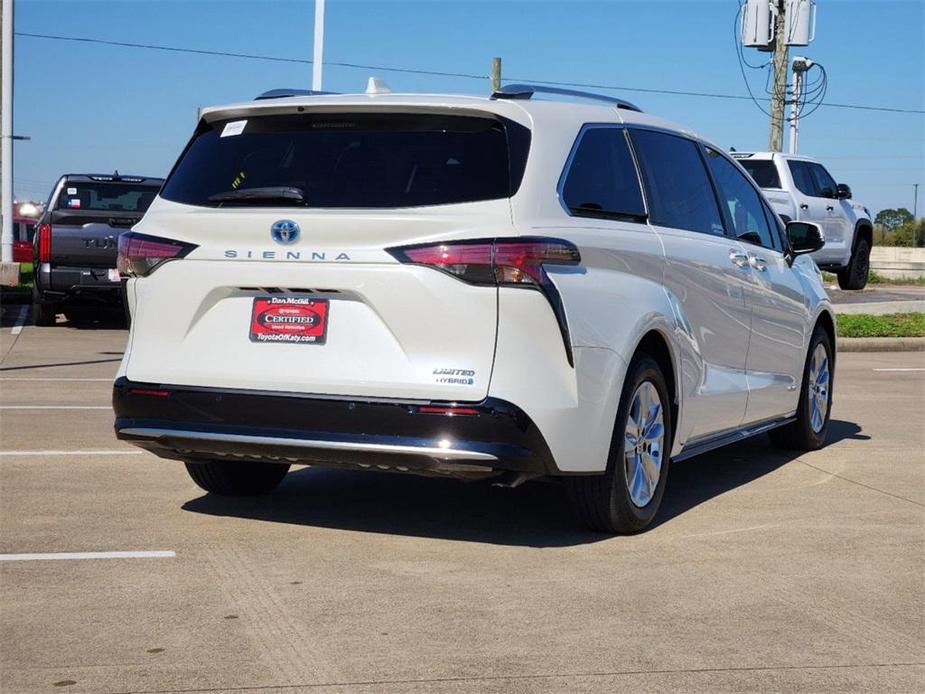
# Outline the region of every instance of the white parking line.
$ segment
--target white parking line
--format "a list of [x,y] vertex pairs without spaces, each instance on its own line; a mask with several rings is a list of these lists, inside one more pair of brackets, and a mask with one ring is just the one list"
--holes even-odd
[[12,457],[19,456],[108,456],[135,455],[141,455],[143,451],[133,449],[119,450],[108,450],[78,450],[74,451],[60,450],[12,450],[0,451],[0,456],[8,456]]
[[11,335],[16,335],[20,334],[25,324],[28,313],[28,305],[23,305],[20,309],[18,316],[11,330]]
[[111,410],[111,405],[103,406],[69,406],[47,405],[10,405],[8,406],[0,406],[0,410]]
[[918,372],[925,371],[925,368],[915,367],[910,367],[906,368],[874,368],[873,371],[878,372]]
[[105,382],[112,383],[114,378],[51,378],[29,377],[6,377],[4,378],[0,378],[0,383],[5,382],[57,382],[61,381],[70,382]]
[[172,558],[176,556],[174,551],[102,551],[100,552],[76,552],[42,553],[0,554],[0,561],[37,561],[60,560],[105,559],[157,558]]

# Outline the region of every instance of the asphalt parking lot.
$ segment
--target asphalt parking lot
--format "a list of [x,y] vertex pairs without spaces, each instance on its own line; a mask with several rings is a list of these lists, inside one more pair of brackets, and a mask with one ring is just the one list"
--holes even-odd
[[[0,686],[3,692],[349,692],[878,691],[925,691],[925,353],[840,355],[830,444],[821,451],[798,456],[773,449],[764,437],[673,466],[657,526],[639,536],[610,538],[577,531],[555,485],[532,483],[513,490],[433,479],[308,469],[294,471],[273,495],[244,501],[206,497],[179,465],[127,447],[113,438],[110,392],[127,333],[112,326],[15,327],[19,308],[9,306],[0,333]],[[146,552],[137,558],[10,560],[9,554]]]

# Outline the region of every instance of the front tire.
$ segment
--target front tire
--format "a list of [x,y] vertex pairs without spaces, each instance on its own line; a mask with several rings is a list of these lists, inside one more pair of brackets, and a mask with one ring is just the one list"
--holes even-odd
[[870,245],[866,239],[860,238],[857,243],[847,267],[837,273],[839,287],[843,290],[863,290],[868,281],[870,265]]
[[825,444],[830,420],[834,378],[832,342],[828,334],[823,328],[817,328],[810,343],[804,371],[799,404],[794,422],[771,432],[772,441],[777,445],[784,448],[806,451],[817,450]]
[[650,525],[659,508],[666,484],[673,429],[669,394],[665,379],[659,366],[650,356],[643,354],[634,358],[628,370],[614,427],[607,468],[604,474],[566,477],[565,482],[568,497],[581,524],[593,530],[609,533],[627,534],[640,531]]
[[185,462],[186,469],[193,481],[202,489],[213,494],[225,496],[254,496],[269,492],[276,488],[286,475],[290,466],[285,464],[233,461]]

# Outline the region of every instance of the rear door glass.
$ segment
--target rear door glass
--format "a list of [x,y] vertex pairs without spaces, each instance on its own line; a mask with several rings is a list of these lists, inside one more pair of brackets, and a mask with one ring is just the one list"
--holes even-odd
[[781,184],[776,165],[773,161],[765,160],[755,160],[739,159],[738,162],[749,174],[759,187],[763,188],[780,189]]
[[648,200],[650,220],[654,224],[724,236],[724,227],[712,186],[695,142],[684,138],[660,132],[644,130],[631,130],[631,138],[638,157]]
[[572,214],[579,216],[604,217],[627,217],[631,219],[639,219],[645,216],[645,208],[635,165],[623,129],[610,126],[592,126],[585,129],[581,135],[566,173],[562,189],[562,201]]
[[[390,208],[449,204],[508,198],[516,191],[523,174],[529,143],[529,129],[500,118],[447,115],[362,113],[334,114],[303,114],[257,116],[243,120],[202,124],[166,182],[161,196],[173,201],[200,206],[247,205],[286,205],[320,208]],[[269,191],[285,189],[296,199],[250,196],[257,188]]]
[[801,161],[792,160],[787,162],[795,183],[795,185],[799,191],[805,195],[813,197],[819,197],[819,193],[816,187],[815,180],[807,164]]
[[79,210],[144,213],[156,197],[159,188],[155,186],[142,186],[132,183],[89,181],[87,182],[66,182],[62,188],[57,200],[55,209],[72,211]]

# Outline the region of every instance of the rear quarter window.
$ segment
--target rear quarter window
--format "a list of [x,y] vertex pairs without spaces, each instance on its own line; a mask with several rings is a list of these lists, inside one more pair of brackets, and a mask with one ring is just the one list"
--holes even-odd
[[562,201],[572,214],[580,216],[603,217],[626,217],[634,220],[645,217],[645,208],[635,165],[623,129],[612,126],[587,126],[580,136],[566,171],[562,189]]
[[[516,191],[522,177],[529,146],[529,129],[501,118],[427,114],[304,114],[257,116],[243,120],[202,124],[170,175],[161,193],[164,198],[182,203],[201,206],[280,204],[313,208],[392,208],[450,204],[508,198]],[[228,194],[242,190],[291,188],[301,194],[301,200],[257,199],[228,200]],[[224,200],[211,200],[216,194]]]

